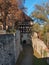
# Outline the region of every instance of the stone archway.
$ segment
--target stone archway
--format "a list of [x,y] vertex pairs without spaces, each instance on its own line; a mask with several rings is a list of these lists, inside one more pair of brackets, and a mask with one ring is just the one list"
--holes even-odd
[[26,40],[23,40],[23,43],[26,44]]
[[24,40],[22,41],[24,46],[25,44],[26,46],[26,42],[28,41]]

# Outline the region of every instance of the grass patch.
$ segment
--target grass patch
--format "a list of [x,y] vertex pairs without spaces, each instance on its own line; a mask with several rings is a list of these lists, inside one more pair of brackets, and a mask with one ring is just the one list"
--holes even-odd
[[38,58],[41,57],[35,50],[33,57],[33,65],[48,65],[46,61],[46,58]]
[[46,61],[47,60],[40,58],[42,59],[38,59],[35,57],[33,57],[33,64],[36,65],[48,65]]

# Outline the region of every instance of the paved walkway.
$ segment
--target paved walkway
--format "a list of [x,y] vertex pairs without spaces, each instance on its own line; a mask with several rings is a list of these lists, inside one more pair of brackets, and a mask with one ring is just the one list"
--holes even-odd
[[23,58],[21,63],[19,64],[22,65],[33,65],[33,54],[32,47],[28,45],[25,45],[24,48],[24,58]]

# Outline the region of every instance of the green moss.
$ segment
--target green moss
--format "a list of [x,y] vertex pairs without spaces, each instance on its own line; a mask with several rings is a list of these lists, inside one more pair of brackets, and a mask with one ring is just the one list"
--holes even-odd
[[9,29],[8,31],[7,29],[7,33],[12,33],[12,34],[16,32],[16,29]]

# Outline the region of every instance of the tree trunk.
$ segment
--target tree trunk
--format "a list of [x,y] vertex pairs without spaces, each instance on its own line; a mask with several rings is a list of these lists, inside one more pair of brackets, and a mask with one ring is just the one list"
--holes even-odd
[[6,30],[6,21],[4,21],[3,24],[3,30]]

